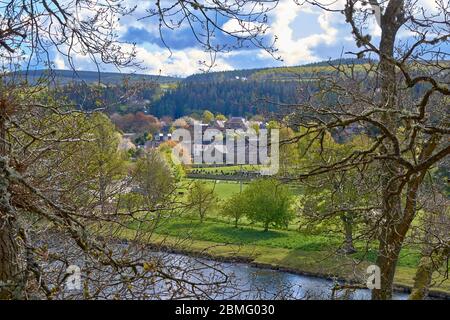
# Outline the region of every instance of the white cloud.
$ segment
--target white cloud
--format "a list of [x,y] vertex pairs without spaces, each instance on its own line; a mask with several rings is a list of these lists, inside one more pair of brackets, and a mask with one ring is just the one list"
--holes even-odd
[[[333,25],[334,19],[334,14],[323,10],[318,11],[310,6],[306,5],[299,6],[291,0],[281,0],[281,2],[270,16],[270,28],[269,32],[272,36],[277,38],[276,45],[278,52],[287,65],[291,65],[296,64],[315,61],[321,59],[312,50],[320,44],[325,44],[330,45],[338,41],[337,37],[338,31]],[[294,38],[294,31],[291,25],[299,14],[309,14],[317,16],[318,28],[317,32],[308,36],[299,38]],[[267,56],[267,53],[262,53],[262,56]]]
[[244,21],[239,22],[238,20],[234,19],[228,21],[222,25],[222,29],[237,36],[245,37],[246,36],[250,36],[260,32],[260,31],[265,29],[268,25],[254,23],[252,22],[242,22]]
[[[173,51],[171,56],[167,50],[153,44],[151,51],[145,48],[137,48],[137,60],[142,62],[142,66],[146,68],[145,72],[151,74],[173,75],[186,76],[199,72],[201,66],[198,62],[203,61],[208,64],[211,60],[210,54],[199,49],[193,48]],[[217,57],[212,70],[233,70],[232,66],[224,61],[224,54],[219,57]]]
[[[182,50],[176,50],[171,53],[166,49],[162,48],[155,44],[149,44],[144,47],[136,47],[136,62],[139,63],[139,68],[121,68],[121,72],[135,72],[149,74],[168,76],[187,76],[199,72],[201,68],[200,61],[210,62],[210,54],[199,49],[193,48]],[[95,67],[89,57],[81,54],[75,54],[73,57],[74,64],[78,70],[96,70]],[[216,59],[212,70],[233,70],[232,66],[225,62],[225,56],[221,56]],[[118,70],[113,65],[102,65],[100,70],[117,72]],[[125,43],[122,47],[123,51],[131,52],[132,46]],[[65,63],[63,61],[58,60],[58,63]]]
[[63,70],[67,68],[64,60],[60,54],[57,54],[54,60],[54,62],[56,69],[61,69]]

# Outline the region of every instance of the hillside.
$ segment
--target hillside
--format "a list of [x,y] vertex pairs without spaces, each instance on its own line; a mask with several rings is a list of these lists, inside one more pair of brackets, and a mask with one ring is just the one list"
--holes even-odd
[[52,82],[59,85],[64,85],[75,82],[84,82],[87,84],[94,84],[99,83],[114,85],[122,84],[126,80],[130,82],[135,82],[144,81],[162,83],[171,83],[180,81],[182,78],[171,77],[154,75],[136,74],[121,73],[107,72],[83,71],[61,70],[34,70],[32,71],[15,73],[21,77],[26,78],[31,83],[35,83],[41,79],[48,79]]
[[[86,71],[75,72],[64,70],[53,70],[50,74],[45,70],[33,71],[26,76],[30,82],[35,82],[42,77],[50,77],[52,83],[57,84],[58,95],[65,97],[83,109],[88,110],[96,108],[100,105],[106,107],[107,112],[124,114],[142,111],[159,117],[168,116],[175,118],[193,114],[201,114],[206,108],[215,114],[221,113],[227,116],[249,116],[277,110],[277,103],[292,104],[298,102],[298,82],[310,81],[316,79],[318,75],[333,72],[332,66],[341,63],[351,63],[362,64],[368,62],[364,60],[343,60],[339,61],[327,61],[300,66],[267,68],[204,73],[192,75],[186,78],[181,78],[151,75],[112,73],[101,73]],[[97,87],[98,82],[103,85]]]
[[187,81],[179,83],[176,87],[170,89],[166,89],[165,93],[158,99],[149,105],[148,112],[159,117],[168,115],[173,118],[177,118],[194,113],[200,115],[206,109],[216,114],[219,113],[229,116],[249,116],[257,114],[261,114],[270,111],[275,111],[277,103],[295,103],[297,101],[297,95],[298,81],[243,80],[241,78],[236,79],[217,81]]
[[149,112],[159,117],[167,115],[176,118],[194,113],[201,114],[206,108],[214,113],[221,113],[228,116],[249,116],[277,110],[277,104],[294,104],[299,101],[298,88],[299,82],[314,81],[321,74],[331,73],[335,70],[332,66],[340,64],[355,64],[359,66],[365,64],[367,60],[344,59],[342,60],[326,61],[299,66],[238,70],[197,74],[188,77],[175,86],[166,89],[164,94],[149,105]]
[[281,81],[296,81],[302,78],[314,77],[315,74],[329,72],[333,70],[332,66],[335,66],[339,64],[354,64],[361,65],[369,61],[365,59],[343,59],[337,60],[324,61],[297,66],[261,68],[214,72],[195,74],[188,77],[183,82],[219,82],[233,80],[247,80],[262,81],[266,80]]

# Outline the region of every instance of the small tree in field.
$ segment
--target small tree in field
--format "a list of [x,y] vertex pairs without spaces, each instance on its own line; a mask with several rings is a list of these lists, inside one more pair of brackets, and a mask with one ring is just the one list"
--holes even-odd
[[248,203],[245,198],[241,193],[235,194],[222,205],[221,211],[222,215],[232,218],[234,222],[234,226],[237,228],[240,219],[246,215],[248,211]]
[[201,223],[203,223],[208,211],[213,208],[217,201],[217,196],[214,189],[207,186],[206,182],[195,180],[190,186],[188,192],[188,203],[191,207],[191,211],[198,214]]
[[250,184],[248,188],[242,193],[243,201],[245,201],[246,213],[249,219],[255,222],[261,222],[264,227],[264,231],[268,231],[270,226],[283,227],[287,227],[294,216],[294,213],[291,205],[292,195],[288,187],[273,179],[265,179],[263,180],[258,180]]

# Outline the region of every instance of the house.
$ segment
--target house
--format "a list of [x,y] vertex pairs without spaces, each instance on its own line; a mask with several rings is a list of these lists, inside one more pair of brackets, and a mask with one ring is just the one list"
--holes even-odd
[[225,121],[218,120],[214,120],[211,127],[214,129],[221,130],[219,131],[224,131],[225,127]]
[[159,147],[159,145],[167,141],[173,140],[172,139],[172,134],[170,133],[165,134],[161,133],[157,134],[156,133],[154,137],[151,141],[147,141],[144,146],[145,151],[146,150],[153,149]]
[[225,124],[225,128],[228,129],[232,129],[236,130],[240,129],[243,130],[247,130],[248,128],[248,124],[244,117],[231,117]]

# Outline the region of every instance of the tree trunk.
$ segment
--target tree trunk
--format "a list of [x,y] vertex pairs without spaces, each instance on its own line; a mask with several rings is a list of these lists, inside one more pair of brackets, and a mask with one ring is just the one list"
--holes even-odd
[[14,212],[10,204],[10,195],[8,191],[9,182],[7,178],[7,170],[6,172],[7,161],[7,157],[1,157],[0,162],[0,299],[7,299],[16,298],[21,295],[20,288],[20,277],[19,250],[17,240],[18,237],[15,222]]
[[345,238],[342,250],[345,254],[351,254],[356,252],[356,249],[354,248],[353,239],[353,235],[352,218],[348,215],[344,214],[340,217],[343,223],[345,234]]
[[[404,235],[399,235],[397,229],[401,223],[402,217],[401,198],[399,190],[399,182],[394,182],[396,177],[400,173],[402,168],[397,162],[390,160],[386,160],[382,162],[382,170],[383,174],[382,179],[383,186],[382,213],[384,221],[381,226],[381,230],[379,236],[379,249],[377,261],[377,265],[380,269],[381,273],[381,288],[372,290],[372,300],[388,300],[392,298],[393,282],[398,258],[401,248]],[[396,77],[395,64],[391,61],[394,57],[394,49],[396,36],[399,29],[403,22],[403,8],[404,4],[403,0],[390,0],[384,13],[381,18],[381,26],[382,32],[379,49],[380,53],[381,99],[381,107],[387,110],[393,110],[397,109],[396,100]],[[386,128],[392,135],[396,135],[398,120],[397,116],[389,112],[382,113],[382,121]],[[383,154],[395,154],[399,152],[398,148],[393,140],[389,142],[380,149]]]
[[9,160],[7,156],[6,131],[6,126],[5,121],[6,117],[7,103],[3,98],[0,102],[0,299],[4,299],[21,298],[23,288],[21,279],[19,254],[18,235],[18,231],[14,208],[11,206],[9,188],[11,175],[9,170]]
[[17,290],[19,283],[19,276],[20,272],[18,254],[18,248],[15,239],[15,233],[13,227],[4,213],[2,211],[0,221],[2,225],[0,229],[0,299],[10,299],[17,296]]
[[416,213],[417,197],[419,187],[427,170],[424,170],[410,179],[407,185],[404,209],[401,208],[401,197],[398,195],[385,196],[383,200],[387,207],[384,212],[386,220],[382,227],[379,239],[380,243],[377,264],[381,272],[381,288],[372,290],[372,299],[377,300],[387,300],[392,298],[393,284],[396,267],[399,256],[404,240]]
[[388,300],[392,299],[393,286],[396,267],[399,255],[401,248],[402,241],[390,241],[388,240],[380,242],[379,250],[377,259],[376,264],[380,269],[380,275],[381,279],[380,284],[381,284],[380,289],[372,289],[372,300]]
[[420,261],[414,280],[414,286],[411,293],[409,297],[410,300],[421,300],[425,299],[428,295],[432,280],[433,273],[438,270],[440,266],[442,266],[449,257],[450,251],[450,246],[447,246],[446,248],[434,256],[423,256]]
[[414,280],[414,286],[409,297],[410,300],[422,300],[427,297],[432,279],[432,277],[434,270],[434,265],[430,256],[423,256],[420,261]]

